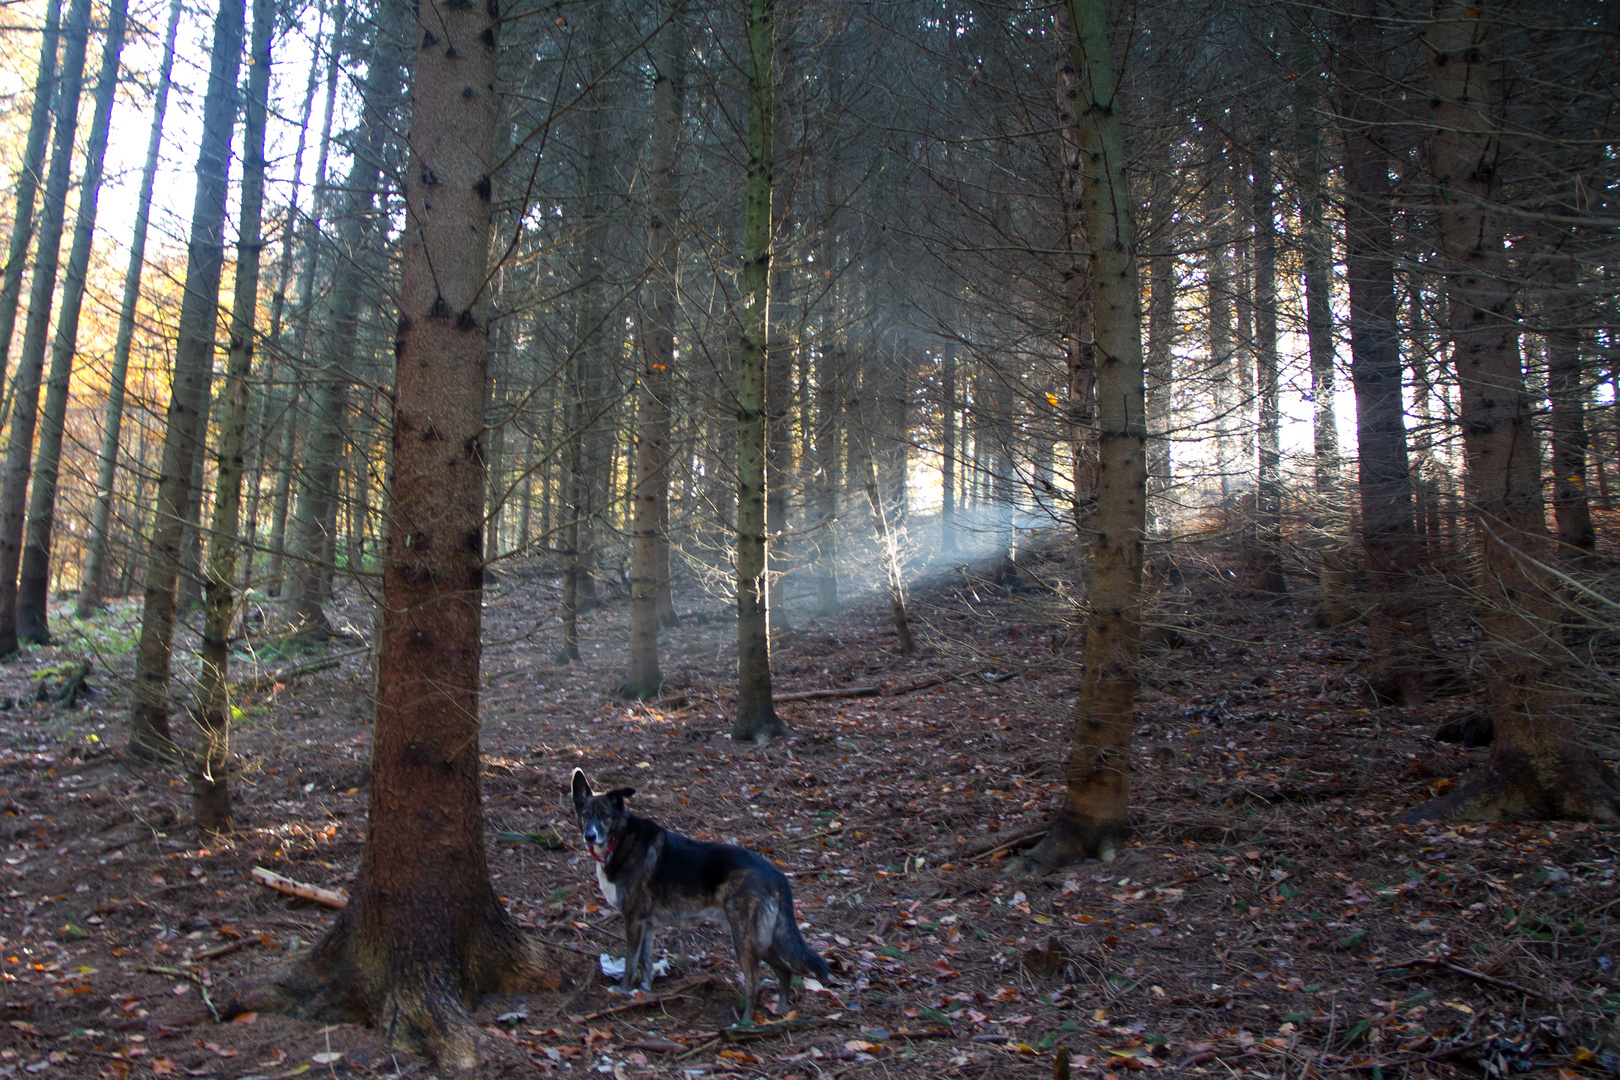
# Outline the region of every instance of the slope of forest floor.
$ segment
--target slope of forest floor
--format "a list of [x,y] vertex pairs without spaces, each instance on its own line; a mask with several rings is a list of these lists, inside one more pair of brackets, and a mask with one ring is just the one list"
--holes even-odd
[[[1150,658],[1132,771],[1134,840],[1115,863],[1081,865],[1045,880],[1004,880],[999,869],[1057,801],[1078,680],[1076,635],[1058,593],[1062,561],[1032,561],[1011,589],[966,566],[936,571],[912,592],[920,654],[899,657],[882,595],[853,598],[840,616],[817,618],[795,605],[774,652],[777,692],[951,679],[903,694],[784,702],[790,735],[761,752],[728,740],[734,623],[692,618],[666,636],[667,697],[649,705],[620,700],[628,606],[616,599],[588,617],[582,663],[552,663],[559,580],[530,565],[506,570],[487,600],[484,713],[488,826],[495,883],[518,919],[555,946],[573,984],[564,994],[486,1002],[486,1076],[1047,1076],[1065,1049],[1077,1076],[1148,1070],[1223,1077],[1488,1075],[1556,1069],[1561,1080],[1613,1071],[1620,1000],[1615,834],[1579,823],[1402,826],[1400,813],[1452,785],[1487,754],[1433,741],[1438,723],[1470,706],[1458,698],[1415,711],[1372,707],[1356,672],[1368,645],[1358,628],[1314,629],[1307,603],[1265,608],[1237,594],[1219,557],[1191,556],[1163,608],[1186,639]],[[368,671],[361,638],[329,643],[338,665],[243,694],[235,743],[240,833],[198,838],[180,777],[133,769],[121,760],[134,610],[124,605],[86,628],[59,614],[63,642],[0,669],[0,819],[5,841],[0,927],[0,1076],[431,1076],[430,1063],[389,1049],[369,1030],[261,1015],[223,1026],[196,1019],[321,935],[333,913],[253,884],[252,867],[343,890],[358,864],[367,798]],[[598,954],[622,955],[622,920],[604,907],[562,794],[576,765],[598,783],[635,785],[634,808],[688,835],[735,841],[765,853],[790,872],[807,940],[830,959],[837,983],[801,993],[796,1021],[722,1041],[737,996],[730,942],[713,927],[661,939],[672,964],[646,1003],[610,996]],[[93,695],[74,706],[35,699],[39,675],[90,658]],[[495,841],[497,832],[557,830],[563,850]],[[1463,665],[1472,646],[1459,619],[1442,643]],[[369,603],[349,596],[338,624],[366,628]],[[271,669],[309,659],[261,656]]]

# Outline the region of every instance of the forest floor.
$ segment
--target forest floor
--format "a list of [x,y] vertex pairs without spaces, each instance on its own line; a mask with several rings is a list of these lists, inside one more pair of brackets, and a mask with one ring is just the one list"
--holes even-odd
[[[1315,629],[1307,602],[1267,607],[1241,595],[1219,553],[1190,550],[1160,608],[1197,631],[1150,658],[1132,767],[1133,839],[1115,862],[1083,864],[1043,880],[1005,880],[999,838],[1019,843],[1055,806],[1075,702],[1077,645],[1060,595],[1061,561],[1031,561],[1020,589],[996,589],[979,568],[939,562],[911,593],[921,650],[899,657],[881,594],[849,598],[843,614],[817,619],[796,603],[774,649],[777,692],[865,685],[900,688],[939,673],[960,676],[910,693],[783,703],[791,734],[761,751],[728,740],[734,623],[691,619],[666,635],[667,698],[647,705],[620,700],[628,603],[614,598],[587,619],[583,663],[554,665],[558,580],[524,564],[503,572],[486,605],[484,756],[492,873],[517,919],[556,947],[573,986],[561,994],[486,1002],[486,1076],[1010,1077],[1050,1075],[1064,1050],[1076,1075],[1106,1078],[1146,1069],[1213,1077],[1488,1075],[1554,1069],[1559,1080],[1614,1071],[1620,996],[1615,833],[1570,822],[1407,827],[1396,819],[1476,766],[1486,753],[1433,741],[1438,722],[1471,706],[1465,697],[1415,711],[1374,707],[1359,690],[1367,643],[1358,628]],[[1,669],[0,780],[0,1077],[429,1077],[433,1066],[352,1025],[316,1025],[263,1014],[221,1026],[201,1017],[323,934],[334,913],[252,883],[255,865],[334,890],[350,885],[363,841],[369,732],[365,597],[350,595],[340,613],[358,636],[328,644],[337,666],[242,694],[236,741],[238,834],[198,837],[181,780],[122,762],[133,608],[124,604],[87,627],[58,615],[62,640]],[[835,984],[801,992],[795,1021],[725,1035],[737,1000],[734,957],[718,929],[691,930],[659,941],[672,966],[645,1002],[609,995],[598,956],[622,956],[622,919],[604,907],[563,794],[576,765],[597,784],[634,784],[633,808],[689,835],[734,841],[768,854],[790,874],[807,940],[832,962]],[[95,694],[74,707],[33,700],[40,673],[88,657]],[[1473,647],[1463,620],[1437,622],[1461,667]],[[500,830],[559,834],[563,850],[495,841]],[[308,658],[261,656],[269,670]]]

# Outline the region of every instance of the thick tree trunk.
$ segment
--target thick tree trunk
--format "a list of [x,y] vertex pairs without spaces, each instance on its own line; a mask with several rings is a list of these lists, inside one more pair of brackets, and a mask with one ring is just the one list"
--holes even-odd
[[1256,151],[1252,191],[1255,232],[1254,259],[1254,295],[1255,360],[1258,404],[1256,520],[1257,544],[1254,553],[1254,586],[1258,591],[1278,598],[1288,592],[1283,570],[1282,489],[1280,442],[1278,320],[1276,277],[1277,243],[1272,155],[1268,141]]
[[[34,210],[51,124],[53,102],[57,89],[57,57],[60,41],[61,0],[48,0],[24,152],[15,187],[12,225],[7,259],[0,284],[0,386],[8,385],[7,372],[23,275],[35,225]],[[162,119],[161,90],[156,106],[157,118]],[[164,66],[163,78],[167,77],[168,65]]]
[[186,275],[155,515],[149,543],[142,622],[133,691],[131,753],[139,759],[170,755],[173,748],[169,730],[169,683],[177,581],[195,456],[198,450],[211,380],[224,242],[224,229],[231,137],[237,105],[237,75],[240,64],[245,18],[244,0],[222,0],[216,14],[203,116],[203,136],[197,159],[197,176]]
[[81,311],[95,230],[99,194],[127,18],[126,0],[115,0],[109,5],[94,110],[61,305],[52,345],[52,355],[40,428],[16,597],[17,636],[24,641],[42,644],[50,642],[48,615],[52,532],[72,367],[76,355]]
[[660,580],[659,549],[667,541],[666,528],[669,475],[672,375],[676,363],[674,325],[677,308],[676,281],[680,208],[676,171],[682,110],[685,42],[678,18],[681,0],[675,0],[668,10],[655,45],[653,98],[654,122],[650,183],[652,200],[648,226],[648,276],[640,327],[642,367],[635,474],[630,627],[630,671],[623,691],[629,696],[644,699],[656,695],[662,684],[658,653]]
[[74,0],[62,31],[65,41],[55,112],[56,116],[25,329],[15,382],[3,483],[0,487],[0,658],[18,652],[18,577],[26,511],[26,498],[32,464],[40,386],[59,265],[60,250],[90,18],[89,0]]
[[738,615],[738,699],[731,733],[734,740],[763,744],[785,731],[773,706],[767,597],[766,470],[766,385],[770,335],[769,288],[772,254],[772,223],[775,19],[775,0],[750,0],[748,26],[750,53],[748,96],[747,162],[737,390],[738,410],[737,442],[736,575]]
[[219,435],[215,490],[204,584],[206,608],[199,652],[200,668],[197,717],[202,742],[191,767],[194,813],[199,829],[219,833],[232,831],[233,825],[228,776],[231,708],[228,681],[231,629],[235,612],[234,589],[242,484],[247,438],[250,375],[255,349],[255,322],[262,241],[260,231],[265,178],[265,133],[275,0],[254,0],[252,37],[245,112],[239,234],[226,376],[216,411]]
[[[478,691],[480,644],[484,472],[478,444],[484,425],[489,312],[485,284],[491,230],[489,189],[496,111],[495,6],[433,2],[421,13],[434,41],[416,50],[409,165],[404,171],[407,212],[398,334],[389,539],[384,574],[368,831],[354,897],[329,934],[280,986],[283,1007],[320,1019],[337,1016],[371,1023],[395,1046],[425,1050],[446,1070],[475,1065],[478,1030],[468,1011],[482,995],[557,988],[558,974],[507,914],[491,884],[486,862],[480,778]],[[257,1002],[236,1002],[233,1013]]]
[[1418,577],[1420,570],[1402,390],[1402,369],[1398,341],[1389,183],[1388,109],[1381,97],[1386,82],[1379,68],[1386,55],[1379,23],[1381,0],[1364,0],[1363,9],[1345,26],[1350,38],[1342,55],[1344,63],[1342,116],[1346,142],[1345,203],[1349,321],[1357,415],[1361,541],[1369,582],[1370,615],[1376,668],[1371,681],[1378,697],[1403,705],[1418,704],[1438,662]]
[[1067,765],[1065,799],[1044,839],[1027,855],[1012,862],[1014,872],[1045,871],[1089,857],[1111,860],[1127,831],[1130,744],[1140,660],[1147,468],[1144,372],[1133,210],[1126,173],[1126,158],[1109,37],[1107,0],[1069,0],[1074,69],[1078,74],[1078,122],[1085,171],[1084,192],[1095,315],[1099,476],[1092,590],[1084,643],[1085,668]]
[[1545,644],[1556,628],[1551,589],[1536,564],[1546,562],[1548,543],[1540,482],[1540,459],[1518,347],[1520,336],[1501,221],[1495,209],[1499,129],[1489,110],[1496,101],[1487,64],[1502,7],[1440,0],[1426,34],[1433,131],[1429,156],[1439,209],[1440,264],[1449,297],[1453,359],[1461,388],[1460,418],[1468,469],[1468,499],[1479,555],[1476,616],[1485,640],[1486,698],[1497,738],[1483,775],[1413,812],[1418,818],[1536,817],[1620,821],[1620,797],[1597,755],[1582,742],[1556,691],[1556,671]]

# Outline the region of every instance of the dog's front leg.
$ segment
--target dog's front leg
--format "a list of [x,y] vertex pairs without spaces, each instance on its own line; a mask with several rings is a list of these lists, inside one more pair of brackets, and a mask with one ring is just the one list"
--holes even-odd
[[[644,954],[650,949],[651,929],[644,919],[627,911],[625,915],[626,925],[626,944],[625,967],[621,982],[618,988],[620,992],[629,995],[635,988],[639,972],[643,965]],[[650,967],[647,978],[650,982]]]

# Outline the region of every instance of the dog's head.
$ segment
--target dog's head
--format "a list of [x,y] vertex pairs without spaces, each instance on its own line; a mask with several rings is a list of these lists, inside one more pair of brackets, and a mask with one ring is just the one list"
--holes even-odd
[[572,777],[571,789],[578,822],[592,858],[599,863],[606,862],[611,855],[626,824],[628,816],[624,800],[635,793],[635,788],[621,787],[599,794],[593,791],[582,770],[576,768]]

